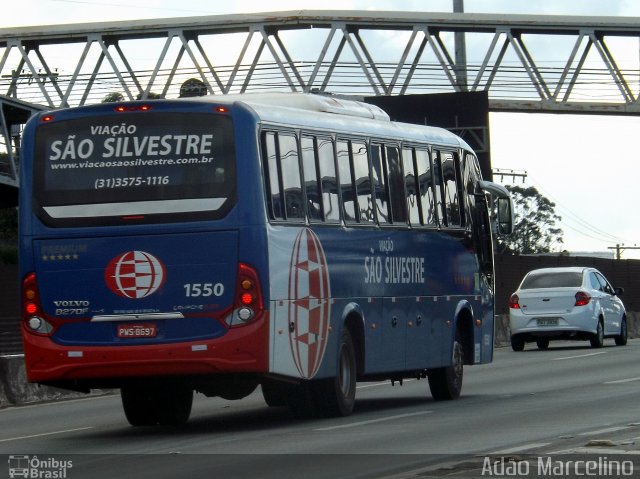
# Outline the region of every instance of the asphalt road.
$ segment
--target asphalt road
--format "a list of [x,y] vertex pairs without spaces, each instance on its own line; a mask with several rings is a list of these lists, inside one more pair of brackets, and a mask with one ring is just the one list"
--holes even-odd
[[[295,420],[286,409],[266,407],[259,390],[244,400],[233,402],[197,395],[190,421],[182,427],[130,428],[121,409],[120,397],[115,395],[19,407],[0,410],[0,455],[14,457],[39,457],[40,469],[55,468],[58,461],[70,460],[74,465],[66,470],[66,478],[102,477],[207,478],[278,477],[332,478],[363,477],[429,477],[424,470],[441,470],[442,464],[458,464],[450,468],[449,475],[465,476],[460,465],[488,454],[534,454],[585,450],[596,441],[615,439],[627,449],[635,449],[635,439],[640,445],[640,340],[631,340],[626,347],[617,347],[608,339],[603,349],[591,349],[587,343],[553,343],[548,351],[540,351],[529,345],[523,353],[498,348],[493,364],[465,368],[463,396],[457,401],[436,402],[431,399],[426,380],[412,380],[393,387],[388,383],[359,383],[355,413],[349,417],[314,420]],[[8,470],[0,461],[0,478]],[[610,457],[621,449],[608,449]]]

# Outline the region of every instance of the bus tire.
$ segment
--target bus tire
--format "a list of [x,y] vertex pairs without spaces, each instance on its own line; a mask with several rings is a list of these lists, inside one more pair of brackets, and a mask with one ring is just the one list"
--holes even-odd
[[173,384],[169,383],[165,385],[154,385],[146,384],[122,386],[121,391],[121,398],[126,418],[132,426],[152,426],[157,424],[166,425],[175,425],[184,424],[189,418],[191,412],[193,397],[193,390],[185,385]]
[[174,387],[168,386],[166,390],[160,395],[157,403],[158,409],[158,422],[162,425],[180,425],[186,423],[190,416],[193,400],[193,389],[183,385],[177,385]]
[[143,386],[123,386],[121,389],[121,399],[125,415],[130,425],[137,427],[140,426],[149,426],[156,425],[159,420],[152,390]]
[[278,383],[274,381],[262,381],[261,386],[262,393],[266,404],[270,407],[279,407],[287,405],[287,385]]
[[322,402],[319,405],[320,413],[325,416],[345,416],[349,415],[353,412],[355,401],[357,368],[355,350],[349,329],[344,327],[340,341],[336,373],[335,377],[321,381],[317,384],[321,389],[320,394],[315,397],[322,398]]
[[446,367],[433,369],[428,372],[428,378],[431,394],[434,400],[450,400],[458,398],[461,392],[463,379],[463,369],[464,361],[463,348],[458,335],[456,335],[453,346],[452,361],[452,365]]
[[318,402],[317,399],[313,393],[313,384],[309,381],[304,381],[299,384],[294,385],[290,385],[287,387],[286,404],[289,410],[294,417],[298,419],[306,419],[316,417],[318,413],[316,406]]

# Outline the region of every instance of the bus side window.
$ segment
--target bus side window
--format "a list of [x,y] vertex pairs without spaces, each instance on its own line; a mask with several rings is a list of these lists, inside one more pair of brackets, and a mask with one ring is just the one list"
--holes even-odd
[[433,170],[432,174],[435,199],[435,207],[437,214],[442,226],[448,226],[444,200],[443,181],[441,157],[441,152],[434,150],[433,155]]
[[293,134],[279,134],[279,142],[280,164],[285,204],[285,210],[286,218],[295,220],[304,218],[304,212],[300,174],[300,167],[298,155],[297,140]]
[[337,141],[337,156],[338,170],[340,181],[340,187],[342,195],[343,210],[345,222],[350,223],[357,223],[358,219],[357,215],[356,194],[351,167],[350,154],[350,142],[345,140]]
[[322,198],[322,203],[326,222],[340,222],[340,217],[339,188],[336,173],[333,142],[331,138],[317,137],[317,143],[318,165]]
[[352,161],[354,174],[357,202],[360,223],[370,223],[374,224],[376,220],[372,198],[372,184],[370,174],[369,162],[367,152],[367,148],[364,143],[357,141],[351,141],[351,147]]
[[463,174],[463,192],[466,198],[467,205],[465,208],[466,213],[465,220],[465,224],[467,227],[471,227],[473,222],[472,211],[475,206],[476,201],[475,199],[476,185],[481,177],[481,175],[477,159],[473,154],[466,152],[465,155],[465,160],[462,166]]
[[322,222],[324,218],[322,200],[322,195],[318,179],[317,166],[318,164],[316,160],[317,154],[317,139],[303,135],[301,138],[301,148],[303,167],[303,173],[308,217],[311,222]]
[[405,198],[403,172],[401,166],[399,149],[395,146],[386,146],[386,153],[387,188],[389,192],[388,195],[390,202],[392,213],[392,219],[395,224],[407,224],[407,214]]
[[403,148],[402,153],[405,189],[406,195],[406,203],[409,223],[413,226],[421,226],[421,213],[420,215],[421,206],[418,186],[417,181],[417,175],[415,174],[414,149],[412,148]]
[[268,189],[267,198],[268,214],[271,219],[284,219],[284,210],[282,204],[281,186],[282,182],[279,173],[278,163],[277,138],[277,134],[272,132],[265,132],[263,135],[263,156],[266,160],[266,164],[265,173],[267,177],[266,185]]
[[445,207],[447,223],[449,227],[462,227],[462,215],[459,191],[459,185],[461,184],[458,165],[457,156],[454,159],[454,154],[450,152],[441,152],[440,154],[443,182],[444,203]]
[[370,144],[371,158],[371,171],[373,195],[374,203],[379,224],[384,224],[389,223],[390,218],[389,213],[389,205],[387,187],[387,177],[384,168],[383,156],[384,146],[379,144]]
[[435,168],[432,170],[428,151],[421,149],[415,149],[418,180],[422,214],[422,224],[425,226],[437,226],[440,215],[438,198],[440,198],[440,193],[437,180],[435,180]]

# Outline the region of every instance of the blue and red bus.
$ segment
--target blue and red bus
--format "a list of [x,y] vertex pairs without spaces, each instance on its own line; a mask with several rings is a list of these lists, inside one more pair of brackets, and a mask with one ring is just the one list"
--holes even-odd
[[120,388],[125,415],[133,426],[187,422],[195,392],[237,400],[260,388],[270,406],[288,406],[296,416],[347,415],[353,411],[357,381],[427,378],[434,399],[452,399],[460,395],[464,366],[492,361],[494,329],[492,225],[506,233],[511,227],[511,202],[505,188],[482,179],[476,156],[462,139],[442,129],[392,122],[379,107],[335,97],[301,94],[259,94],[100,104],[36,114],[26,125],[23,137],[20,198],[20,269],[22,281],[22,328],[28,381],[85,392],[95,388]]

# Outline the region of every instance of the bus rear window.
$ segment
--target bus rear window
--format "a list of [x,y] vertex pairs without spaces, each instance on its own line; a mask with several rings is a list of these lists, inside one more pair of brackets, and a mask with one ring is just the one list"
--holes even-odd
[[87,117],[41,125],[36,136],[34,191],[36,213],[49,225],[110,224],[121,222],[126,217],[146,218],[149,222],[222,217],[235,202],[235,161],[233,127],[230,117],[209,114],[191,113],[144,112],[131,114]]

